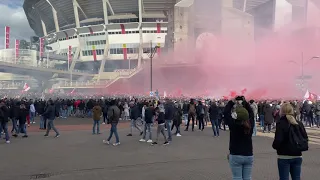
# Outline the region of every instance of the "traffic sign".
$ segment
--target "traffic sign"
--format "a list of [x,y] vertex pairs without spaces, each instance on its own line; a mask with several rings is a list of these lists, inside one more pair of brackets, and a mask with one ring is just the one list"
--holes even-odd
[[153,91],[150,91],[150,97],[153,97],[154,95]]

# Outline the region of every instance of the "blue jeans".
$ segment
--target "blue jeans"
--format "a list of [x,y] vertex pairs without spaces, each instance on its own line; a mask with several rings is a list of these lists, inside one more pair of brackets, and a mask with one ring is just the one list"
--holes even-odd
[[300,180],[301,178],[301,172],[302,158],[298,157],[300,158],[288,159],[279,159],[278,157],[278,166],[279,176],[280,180],[289,180],[289,172],[291,175],[292,180]]
[[[101,133],[100,132],[100,120],[94,120],[93,125],[93,134],[95,134],[95,129],[98,129],[97,130],[97,134]],[[96,127],[97,127],[98,128],[96,128]]]
[[17,134],[22,133],[24,133],[24,135],[27,135],[27,130],[25,122],[24,124],[19,124],[18,130]]
[[111,123],[110,134],[108,139],[106,140],[109,141],[110,141],[113,135],[114,133],[116,138],[116,143],[119,143],[119,138],[117,130],[117,127],[118,123]]
[[11,140],[10,139],[8,131],[8,123],[6,122],[1,122],[0,125],[0,140],[1,138],[1,132],[4,131],[5,135],[6,142],[7,141]]
[[165,123],[167,128],[168,136],[168,141],[172,141],[171,128],[170,123],[171,125],[171,120],[166,120]]
[[255,120],[253,127],[254,125],[253,129],[253,133],[252,136],[256,136],[257,135],[257,131],[256,122]]
[[259,119],[261,128],[262,127],[264,127],[264,115],[260,114]]
[[214,136],[219,136],[219,123],[218,119],[211,119],[212,128],[213,130]]
[[233,180],[251,180],[252,178],[252,174],[253,158],[254,160],[253,156],[249,156],[233,155],[229,155],[229,162],[232,173]]
[[149,140],[152,140],[152,132],[151,127],[152,123],[144,123],[143,138],[141,139],[145,139],[146,137],[146,133],[149,132]]
[[30,123],[31,123],[35,122],[34,117],[35,119],[35,112],[30,112]]
[[45,124],[45,116],[44,118],[41,114],[40,119],[40,129],[44,129],[45,127],[44,122]]
[[62,118],[67,118],[67,109],[63,109],[62,112]]
[[13,133],[15,130],[15,133],[18,133],[17,120],[18,119],[12,118],[12,128],[11,132]]
[[59,133],[57,129],[55,128],[54,123],[54,119],[52,120],[48,119],[48,124],[46,125],[48,125],[46,133],[46,135],[49,135],[50,130],[53,129],[56,133],[56,135],[59,135]]
[[185,125],[187,125],[188,119],[188,114],[183,114],[183,118],[185,122]]
[[318,115],[316,115],[315,120],[316,120],[315,123],[319,129],[320,125],[320,116]]

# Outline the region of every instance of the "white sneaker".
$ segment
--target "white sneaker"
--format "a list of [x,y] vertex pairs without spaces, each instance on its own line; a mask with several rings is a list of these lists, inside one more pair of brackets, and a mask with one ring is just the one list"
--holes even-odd
[[36,122],[33,122],[34,125]]
[[144,139],[140,139],[139,142],[146,142],[146,140]]
[[103,140],[103,143],[109,145],[111,143],[109,141],[105,140]]
[[152,143],[153,142],[150,138],[147,142],[148,143]]
[[120,142],[116,143],[114,143],[113,146],[116,146],[120,145]]
[[10,144],[10,141],[6,141],[6,144]]
[[104,122],[101,124],[105,124],[105,122]]
[[179,133],[178,132],[176,136],[180,137],[182,135]]

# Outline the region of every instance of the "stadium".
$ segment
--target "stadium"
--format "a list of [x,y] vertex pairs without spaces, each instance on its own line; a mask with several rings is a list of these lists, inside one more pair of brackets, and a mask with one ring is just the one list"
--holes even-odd
[[[263,36],[264,32],[273,29],[276,21],[276,0],[196,0],[92,0],[88,1],[80,0],[25,0],[23,7],[30,25],[39,39],[33,37],[36,47],[37,55],[32,58],[33,63],[40,60],[46,68],[63,70],[67,73],[53,73],[49,79],[53,83],[49,85],[56,89],[79,89],[106,88],[113,92],[121,88],[123,83],[129,87],[140,86],[129,92],[138,91],[147,92],[150,88],[150,59],[155,59],[153,73],[155,74],[153,78],[155,82],[173,78],[164,75],[173,70],[172,67],[183,68],[185,72],[191,71],[186,68],[195,69],[199,62],[200,57],[206,57],[204,48],[197,52],[197,47],[212,43],[216,36],[225,36],[243,41],[254,43],[258,39]],[[180,55],[173,57],[168,61],[161,58],[162,54],[169,54],[180,49],[179,45],[187,42],[192,42],[188,50],[196,49],[194,57]],[[306,12],[306,7],[299,1],[286,0],[292,7],[292,21],[301,21],[301,16]],[[186,65],[185,58],[190,65],[177,67],[182,61]],[[173,89],[181,88],[184,86],[176,85]],[[246,64],[246,62],[237,62],[236,65]],[[91,75],[80,75],[80,71]],[[128,86],[128,82],[135,82],[132,86]],[[137,80],[130,81],[131,77]],[[174,69],[178,72],[183,70]],[[245,59],[252,59],[250,56]],[[171,69],[164,68],[171,66]],[[157,89],[161,87],[153,87]]]

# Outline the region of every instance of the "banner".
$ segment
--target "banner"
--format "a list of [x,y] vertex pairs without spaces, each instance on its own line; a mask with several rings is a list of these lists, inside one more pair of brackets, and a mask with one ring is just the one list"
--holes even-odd
[[9,26],[5,26],[5,49],[9,49],[10,45],[10,27]]
[[19,58],[19,49],[20,41],[19,40],[15,40],[15,62],[16,64]]
[[40,38],[39,40],[40,42],[39,44],[40,48],[39,46],[40,55],[39,53],[40,59],[43,57],[44,49],[44,38]]
[[72,46],[68,46],[68,61],[71,62],[72,60]]
[[98,61],[97,60],[96,47],[94,46],[92,46],[92,52],[94,60],[94,61]]

